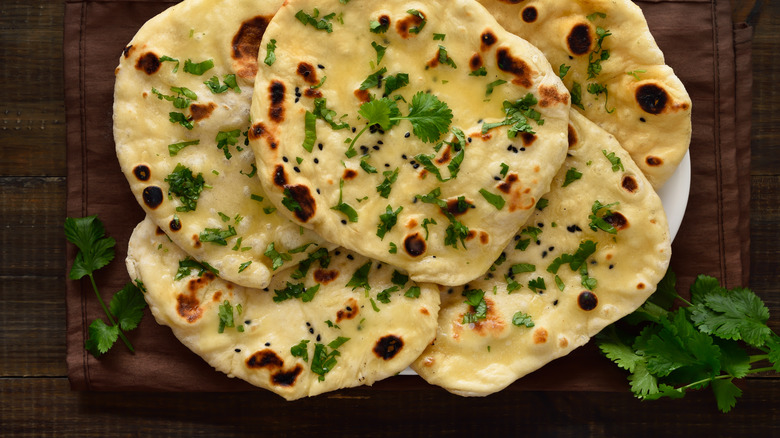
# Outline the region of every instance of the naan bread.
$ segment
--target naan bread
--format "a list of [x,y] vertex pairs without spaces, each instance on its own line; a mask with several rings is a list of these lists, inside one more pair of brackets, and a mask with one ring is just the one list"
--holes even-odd
[[[460,285],[484,273],[533,210],[565,157],[569,95],[539,50],[500,27],[481,5],[469,0],[416,2],[367,0],[358,2],[291,0],[272,19],[262,41],[259,60],[274,56],[276,60],[258,74],[253,102],[250,142],[258,159],[258,173],[269,197],[281,213],[329,240],[367,256],[407,269],[413,279],[448,285]],[[395,116],[418,118],[428,112],[439,114],[451,110],[452,120],[432,135],[405,119],[393,126],[385,111],[383,123],[363,111],[379,112],[383,108]],[[518,119],[490,130],[488,124],[505,120],[505,105],[516,105],[530,132],[508,133]],[[436,109],[444,102],[449,110]]]
[[[295,263],[306,255],[294,250],[310,242],[334,249],[313,233],[276,214],[256,177],[255,160],[251,148],[245,144],[253,84],[257,68],[258,45],[268,22],[281,4],[281,0],[246,1],[232,0],[213,1],[186,0],[146,22],[125,49],[116,72],[114,108],[114,135],[119,162],[139,203],[151,218],[185,251],[217,269],[222,278],[251,287],[266,287],[275,268],[273,262]],[[201,74],[197,70],[187,66],[188,59],[195,64],[211,60],[214,66]],[[217,94],[203,83],[216,77]],[[170,87],[185,88],[194,93],[197,99],[187,97],[184,89],[174,91]],[[233,74],[237,89],[227,85]],[[171,122],[172,117],[182,117],[183,123]]]
[[[576,112],[572,111],[569,157],[553,182],[553,190],[545,197],[550,203],[535,214],[484,278],[442,293],[442,305],[436,339],[411,367],[426,380],[459,395],[480,396],[499,391],[517,379],[584,344],[603,328],[639,307],[654,290],[668,267],[671,251],[667,222],[661,202],[648,181],[613,137]],[[615,235],[598,228],[591,229],[592,214],[617,230]],[[605,204],[619,203],[602,209],[594,207],[595,200]],[[485,292],[481,304],[476,289]],[[583,175],[575,180],[571,168]],[[465,303],[468,297],[473,305]]]
[[[180,269],[180,262],[187,257],[148,217],[135,230],[130,240],[126,262],[130,277],[141,281],[145,290],[144,297],[158,323],[169,326],[180,341],[218,370],[274,392],[289,400],[342,388],[369,384],[404,370],[434,338],[440,291],[435,285],[408,282],[391,267],[342,250],[330,252],[327,266],[321,265],[322,257],[313,262],[303,278],[295,274],[296,268],[287,268],[276,275],[266,290],[249,289],[224,281],[206,270],[201,273],[196,267]],[[303,295],[276,302],[275,298],[296,289],[292,285],[305,285],[298,293]],[[318,363],[328,365],[328,356],[335,359],[328,372],[317,374],[314,369]],[[365,278],[370,288],[346,286],[355,277]],[[419,298],[406,297],[415,287],[419,287]],[[220,321],[226,321],[228,314],[233,322],[220,330]],[[371,264],[362,277],[354,274],[367,264]],[[313,297],[308,302],[304,296],[313,292]],[[321,349],[320,361],[315,349]]]
[[[673,173],[688,149],[691,136],[691,100],[684,87],[671,68],[665,65],[664,57],[653,38],[640,8],[629,0],[537,0],[519,1],[497,0],[479,0],[506,29],[528,40],[542,51],[557,71],[563,65],[570,67],[563,79],[568,89],[572,91],[572,107],[577,108],[574,87],[578,84],[583,113],[602,128],[614,135],[657,190]],[[607,93],[597,93],[601,87],[606,87]]]

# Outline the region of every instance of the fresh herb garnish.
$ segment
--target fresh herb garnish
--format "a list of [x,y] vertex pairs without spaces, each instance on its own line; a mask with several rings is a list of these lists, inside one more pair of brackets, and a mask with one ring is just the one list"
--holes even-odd
[[456,70],[457,66],[453,59],[449,56],[445,47],[439,44],[438,55],[438,61],[443,64],[447,65]]
[[602,150],[603,155],[609,160],[612,166],[613,172],[624,171],[624,167],[623,166],[620,158],[616,156],[615,152],[607,152],[607,150]]
[[226,239],[234,236],[237,234],[235,229],[232,225],[228,225],[228,229],[210,228],[205,228],[203,232],[199,233],[199,240],[202,242],[208,242],[223,246],[227,245]]
[[546,290],[546,285],[544,279],[545,278],[539,277],[538,278],[530,280],[528,286],[534,293],[539,293],[540,290]]
[[[315,348],[312,358],[311,369],[314,373],[319,375],[318,380],[323,382],[326,374],[333,369],[337,362],[336,358],[341,355],[337,349],[351,338],[339,337],[328,344],[326,348],[325,344],[315,343]],[[327,351],[329,347],[332,351]]]
[[218,312],[219,322],[218,329],[218,333],[223,333],[226,327],[231,328],[235,327],[233,307],[229,301],[225,300],[222,304],[219,305]]
[[214,63],[212,59],[207,60],[199,63],[195,63],[189,59],[186,59],[184,66],[184,71],[191,74],[200,76],[207,71],[214,67]]
[[587,89],[588,93],[592,94],[597,97],[603,93],[605,97],[604,107],[606,112],[611,114],[615,111],[615,107],[609,109],[607,105],[608,101],[608,96],[609,96],[607,87],[603,85],[596,83],[589,83]]
[[387,47],[380,45],[375,42],[372,41],[371,44],[377,54],[377,59],[376,64],[379,65],[384,56]]
[[277,303],[294,298],[299,299],[303,302],[309,302],[313,300],[314,296],[319,289],[320,285],[318,284],[312,287],[306,288],[303,283],[291,283],[288,281],[284,289],[274,289],[275,295],[272,300]]
[[384,171],[383,174],[385,178],[381,184],[376,187],[376,189],[380,196],[387,199],[391,191],[392,185],[397,179],[399,172],[399,168],[397,168],[392,171]]
[[528,263],[519,263],[511,266],[510,269],[511,274],[514,275],[521,273],[535,272],[536,266],[532,264]]
[[339,200],[336,206],[330,208],[333,210],[338,211],[347,216],[348,220],[353,223],[358,221],[358,214],[353,207],[348,204],[343,202],[343,190],[344,180],[340,178],[339,191]]
[[534,327],[535,325],[531,316],[521,311],[517,311],[513,316],[512,320],[512,324],[518,327],[523,326],[530,328]]
[[580,243],[574,254],[565,253],[558,257],[545,269],[552,274],[556,274],[561,266],[568,263],[572,271],[577,272],[585,265],[585,261],[596,251],[596,242],[589,240]]
[[120,291],[114,294],[107,308],[98,290],[94,277],[94,271],[107,266],[115,257],[114,247],[116,243],[114,239],[106,236],[103,224],[95,215],[82,218],[66,218],[64,225],[65,235],[68,241],[76,245],[79,250],[69,272],[69,279],[76,280],[88,276],[98,301],[107,317],[109,324],[100,319],[94,320],[88,328],[89,336],[84,347],[96,358],[105,353],[113,346],[117,339],[121,338],[129,350],[134,353],[134,348],[123,332],[133,330],[141,320],[146,303],[138,286],[129,281]]
[[305,25],[310,25],[319,30],[323,30],[330,34],[333,30],[331,21],[336,15],[335,13],[331,13],[322,17],[318,21],[319,15],[319,10],[315,7],[312,15],[306,13],[302,10],[300,10],[294,15],[298,20]]
[[582,173],[578,171],[575,167],[573,167],[568,169],[566,173],[564,183],[563,181],[562,187],[566,187],[571,184],[575,181],[581,179],[583,175]]
[[175,195],[183,205],[175,208],[177,212],[181,212],[194,211],[197,206],[197,201],[205,185],[205,181],[201,173],[194,177],[191,169],[179,163],[171,174],[170,174],[163,180],[169,183],[168,196]]
[[[291,348],[290,352],[293,357],[300,357],[304,362],[308,363],[308,346],[309,340],[301,340],[300,342]],[[328,322],[330,321],[325,321]]]
[[386,97],[395,91],[409,84],[409,77],[407,73],[397,73],[399,74],[387,76],[384,80],[385,85],[384,90],[383,96]]
[[344,129],[350,126],[346,123],[337,123],[334,119],[337,115],[336,111],[327,108],[327,98],[314,98],[314,108],[312,111],[313,115],[329,124],[333,130],[339,130]]
[[501,210],[504,206],[505,202],[504,198],[500,195],[495,194],[490,192],[483,188],[479,190],[479,192],[487,202],[494,206],[497,210]]
[[171,87],[172,92],[176,93],[176,96],[172,96],[163,94],[155,88],[151,89],[152,94],[158,97],[159,100],[166,100],[171,102],[175,108],[182,109],[187,108],[190,104],[192,100],[197,100],[197,95],[191,90],[185,87]]
[[173,58],[166,55],[163,55],[160,59],[159,58],[160,62],[173,62],[175,63],[174,67],[172,71],[173,73],[177,73],[180,63],[178,59]]
[[240,129],[236,129],[231,131],[219,131],[215,139],[217,143],[217,148],[223,151],[226,159],[230,159],[232,155],[229,151],[229,146],[231,145],[235,146],[241,133]]
[[502,105],[506,116],[503,121],[492,123],[483,123],[481,133],[485,134],[491,129],[501,126],[510,126],[507,135],[510,138],[515,138],[519,132],[535,133],[529,124],[528,119],[534,120],[539,126],[544,123],[540,113],[532,108],[538,102],[532,93],[528,93],[524,97],[513,102],[509,101],[504,101]]
[[561,64],[559,67],[558,76],[562,79],[565,77],[571,67],[565,64]]
[[599,229],[611,234],[616,234],[617,230],[603,218],[612,215],[612,211],[608,209],[620,203],[617,202],[605,205],[601,204],[597,199],[592,206],[592,214],[588,216],[591,221],[589,225],[593,231],[597,231]]
[[518,239],[514,249],[525,251],[532,240],[535,241],[538,239],[538,235],[542,233],[542,230],[543,229],[531,226],[527,226],[518,233],[519,236],[529,236],[529,239]]
[[417,17],[422,20],[419,25],[414,26],[408,29],[408,33],[418,34],[423,29],[427,22],[427,20],[423,13],[415,9],[411,9],[406,12]]
[[276,60],[275,54],[276,44],[276,39],[271,39],[269,43],[267,43],[266,48],[266,55],[264,59],[264,63],[271,67]]
[[369,283],[368,274],[370,270],[372,263],[370,260],[356,270],[349,281],[344,287],[352,287],[352,291],[359,287],[364,288],[367,294],[371,287]]
[[276,271],[275,270],[282,266],[284,262],[292,260],[292,257],[287,253],[281,253],[275,249],[275,242],[270,242],[265,250],[264,255],[269,258],[272,262],[272,270]]
[[[664,397],[681,398],[690,390],[712,387],[719,410],[725,413],[731,410],[742,392],[732,381],[754,374],[769,371],[780,372],[780,337],[767,326],[769,312],[760,298],[747,288],[728,289],[720,287],[716,278],[700,275],[692,285],[690,302],[675,291],[676,282],[675,273],[668,271],[649,300],[635,312],[596,336],[597,344],[604,355],[629,372],[628,381],[635,396],[643,400],[652,400]],[[686,305],[670,311],[674,302],[679,300]],[[749,355],[745,344],[752,349],[758,349],[761,354]],[[755,365],[764,362],[765,366]]]
[[177,281],[182,279],[190,275],[193,269],[197,270],[198,277],[202,276],[206,271],[210,271],[215,275],[219,275],[219,271],[206,262],[200,262],[188,256],[184,259],[179,261],[179,265],[175,279]]
[[429,234],[428,225],[432,224],[435,225],[438,223],[432,218],[425,218],[423,221],[422,226],[425,231],[425,239],[427,242]]
[[178,112],[169,112],[169,121],[172,123],[178,123],[182,126],[189,130],[193,130],[194,126],[191,120],[182,113]]
[[570,91],[571,97],[571,104],[578,107],[582,110],[585,110],[584,106],[582,102],[582,95],[581,84],[575,81],[572,86],[571,93]]
[[385,213],[379,216],[379,223],[377,229],[377,236],[383,240],[385,234],[389,231],[396,225],[399,213],[403,210],[403,206],[398,207],[398,209],[394,211],[390,205],[387,205]]
[[376,87],[380,86],[384,74],[388,72],[386,67],[382,67],[382,68],[371,74],[362,82],[359,88],[361,90],[365,90]]
[[596,29],[596,35],[597,37],[595,46],[589,55],[589,63],[587,69],[588,79],[592,79],[599,75],[602,69],[601,62],[609,59],[610,55],[609,50],[604,50],[602,47],[603,40],[607,37],[612,35],[609,31],[597,26]]
[[188,146],[195,145],[199,145],[199,140],[193,140],[189,141],[185,141],[172,144],[168,145],[169,154],[171,157],[175,156],[183,149]]
[[379,21],[375,20],[371,20],[369,23],[369,28],[372,33],[374,33],[379,34],[384,33],[388,30],[389,26],[389,22],[385,24],[381,24]]
[[466,324],[475,323],[481,320],[485,320],[487,317],[487,304],[484,298],[484,291],[480,290],[467,290],[463,292],[466,299],[465,303],[471,306],[473,310],[463,314],[462,324]]
[[493,92],[495,87],[501,85],[505,84],[508,82],[507,81],[500,79],[494,81],[489,83],[486,88],[485,97],[486,97],[490,96]]
[[641,80],[640,76],[639,78],[639,73],[645,73],[648,71],[639,69],[638,70],[634,70],[632,71],[626,72],[626,74],[634,77],[637,81]]
[[413,298],[415,299],[420,297],[421,292],[421,288],[418,286],[411,286],[404,294],[404,296],[408,298]]
[[306,111],[304,118],[304,138],[302,146],[307,152],[312,152],[314,144],[316,141],[317,136],[316,133],[316,116],[312,112]]

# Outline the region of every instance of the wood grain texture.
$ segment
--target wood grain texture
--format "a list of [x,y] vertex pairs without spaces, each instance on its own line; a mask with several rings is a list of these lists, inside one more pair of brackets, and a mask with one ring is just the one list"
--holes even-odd
[[[696,392],[676,401],[640,402],[627,393],[559,392],[505,392],[481,399],[463,399],[432,387],[422,387],[409,378],[330,394],[289,404],[270,393],[72,393],[65,375],[65,242],[62,232],[66,195],[65,130],[62,46],[63,0],[3,0],[0,4],[0,75],[3,85],[0,96],[0,250],[0,436],[118,436],[151,435],[224,436],[266,433],[273,436],[333,433],[343,436],[436,435],[503,433],[562,436],[779,436],[780,378],[759,376],[738,383],[745,393],[731,414],[718,414],[710,392]],[[751,226],[751,285],[773,311],[772,327],[780,332],[780,295],[778,291],[780,256],[780,110],[780,63],[775,52],[780,43],[780,1],[734,0],[734,17],[751,17],[757,25],[753,47],[754,75]]]
[[694,393],[681,400],[641,402],[628,393],[527,392],[523,393],[500,393],[484,398],[462,398],[448,394],[441,390],[379,391],[367,388],[335,393],[289,403],[271,394],[244,393],[220,394],[134,393],[71,393],[64,379],[2,379],[0,383],[0,399],[15,401],[3,407],[3,431],[12,435],[36,435],[34,431],[59,431],[58,436],[100,437],[115,436],[253,436],[308,436],[333,435],[342,437],[427,436],[489,436],[495,433],[510,433],[526,436],[623,436],[630,431],[632,436],[769,436],[780,431],[780,425],[769,421],[777,416],[780,399],[780,382],[748,381],[741,385],[745,394],[735,409],[727,415],[715,413],[714,401],[708,393]]
[[63,72],[63,34],[64,2],[60,0],[4,0],[0,5],[2,20],[0,28],[0,79],[3,90],[1,95],[9,95],[0,99],[0,142],[3,152],[3,158],[0,162],[0,176],[64,176],[66,171],[64,139],[65,133],[64,79]]

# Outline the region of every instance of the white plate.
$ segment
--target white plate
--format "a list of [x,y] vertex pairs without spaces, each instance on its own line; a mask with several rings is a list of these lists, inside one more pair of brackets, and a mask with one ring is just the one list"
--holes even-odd
[[666,183],[658,192],[663,204],[666,213],[669,226],[671,239],[674,240],[679,229],[684,216],[689,197],[691,177],[691,171],[690,152],[687,152],[675,172]]

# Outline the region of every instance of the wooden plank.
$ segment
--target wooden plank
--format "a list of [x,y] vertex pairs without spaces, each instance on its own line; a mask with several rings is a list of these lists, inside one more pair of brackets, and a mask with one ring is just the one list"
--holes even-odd
[[19,0],[2,2],[3,25],[0,29],[0,66],[0,83],[4,84],[0,103],[0,142],[3,146],[3,158],[0,162],[0,176],[42,175],[51,176],[64,176],[66,169],[64,141],[65,130],[64,80],[62,72],[63,56],[62,52],[64,7],[63,0]]
[[771,318],[770,324],[776,332],[780,332],[780,293],[778,293],[778,262],[780,258],[780,175],[754,175],[751,179],[751,263],[750,286],[764,301],[770,309]]
[[2,244],[4,249],[0,253],[0,276],[26,276],[61,277],[65,271],[65,241],[63,229],[66,191],[66,182],[64,177],[43,178],[39,177],[0,177],[0,223],[3,227],[2,234]]
[[752,128],[753,132],[752,147],[752,171],[754,175],[777,175],[780,170],[780,115],[778,104],[780,100],[780,89],[777,85],[780,81],[780,59],[777,55],[778,35],[780,35],[780,1],[763,0],[762,9],[754,35],[752,48],[753,64],[753,113]]
[[0,277],[0,328],[0,376],[64,376],[67,371],[64,359],[66,350],[65,323],[65,285],[63,277],[49,278],[32,277],[22,278],[14,278]]
[[126,436],[227,436],[264,434],[272,436],[333,433],[343,437],[364,436],[380,437],[395,435],[402,429],[416,436],[435,435],[482,435],[498,432],[528,435],[579,436],[623,436],[630,433],[646,436],[772,436],[780,432],[780,423],[768,420],[776,417],[780,408],[780,380],[749,380],[741,384],[744,394],[733,411],[726,415],[719,414],[709,391],[694,392],[683,399],[640,402],[628,393],[582,393],[548,392],[501,393],[485,398],[462,398],[437,389],[402,391],[375,391],[368,387],[292,402],[268,394],[148,393],[70,393],[66,379],[50,379],[0,379],[0,404],[3,433],[11,435],[77,435],[81,437]]

